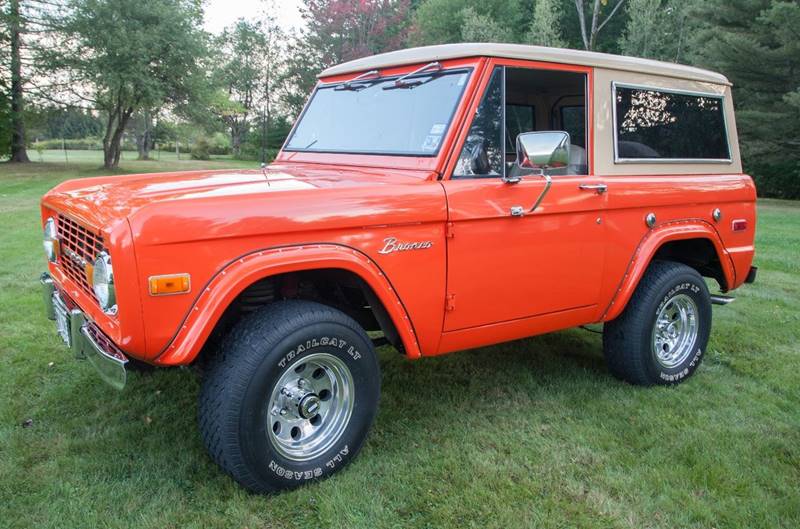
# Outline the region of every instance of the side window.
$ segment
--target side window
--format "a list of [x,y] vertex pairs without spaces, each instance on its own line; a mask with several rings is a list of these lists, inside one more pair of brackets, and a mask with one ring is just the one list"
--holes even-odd
[[463,148],[456,165],[453,177],[500,177],[503,173],[504,158],[503,139],[503,71],[502,67],[495,67],[485,93],[475,115]]
[[516,154],[516,137],[521,133],[536,130],[535,106],[531,105],[513,104],[506,104],[506,154],[511,153]]
[[723,97],[714,95],[694,94],[639,87],[614,86],[616,131],[615,153],[617,161],[646,161],[695,160],[728,161],[730,156],[723,106]]
[[570,134],[572,144],[585,148],[586,147],[585,136],[585,125],[586,121],[585,114],[585,106],[564,106],[560,108],[561,118],[561,122],[563,129]]

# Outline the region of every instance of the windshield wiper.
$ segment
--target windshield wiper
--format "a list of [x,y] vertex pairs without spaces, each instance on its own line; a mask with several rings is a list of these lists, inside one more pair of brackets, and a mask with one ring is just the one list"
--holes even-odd
[[386,90],[402,88],[413,88],[431,80],[434,76],[431,76],[426,80],[419,79],[409,80],[409,78],[423,73],[430,72],[435,73],[442,70],[442,65],[439,61],[434,61],[411,72],[396,79],[393,84],[383,87],[383,90]]
[[378,70],[374,69],[366,72],[335,87],[334,90],[340,91],[341,90],[352,90],[356,91],[361,90],[367,87],[365,83],[379,80],[381,77]]

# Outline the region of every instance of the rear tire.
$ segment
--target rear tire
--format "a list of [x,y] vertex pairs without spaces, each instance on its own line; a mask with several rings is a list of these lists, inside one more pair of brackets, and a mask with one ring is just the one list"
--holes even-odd
[[283,301],[266,306],[241,320],[223,341],[220,351],[209,363],[199,396],[199,426],[204,443],[214,461],[239,484],[253,492],[266,493],[293,488],[313,480],[324,478],[343,468],[359,452],[376,414],[380,391],[379,366],[370,339],[352,318],[328,306],[306,301]]
[[616,377],[636,385],[670,385],[679,383],[692,375],[701,362],[708,342],[712,320],[710,296],[705,282],[697,271],[681,263],[665,261],[654,261],[647,270],[622,314],[614,320],[605,324],[603,336],[603,347],[609,370]]

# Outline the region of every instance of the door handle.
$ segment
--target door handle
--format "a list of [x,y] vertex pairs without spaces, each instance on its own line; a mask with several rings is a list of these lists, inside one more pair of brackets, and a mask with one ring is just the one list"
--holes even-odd
[[607,184],[579,184],[579,189],[584,190],[593,190],[597,192],[597,194],[604,194],[607,190]]

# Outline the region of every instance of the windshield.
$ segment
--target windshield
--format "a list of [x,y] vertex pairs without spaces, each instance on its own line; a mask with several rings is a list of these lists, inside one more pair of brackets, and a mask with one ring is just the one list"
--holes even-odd
[[442,140],[447,131],[469,75],[469,70],[460,69],[408,76],[398,81],[398,77],[372,78],[322,86],[317,89],[283,150],[291,151],[430,156],[437,155]]

